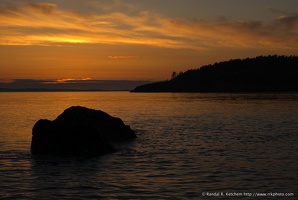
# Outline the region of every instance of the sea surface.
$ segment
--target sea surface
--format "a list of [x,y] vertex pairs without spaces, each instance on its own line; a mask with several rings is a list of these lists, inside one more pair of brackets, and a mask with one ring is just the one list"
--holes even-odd
[[[0,92],[0,199],[216,199],[220,196],[233,199],[250,195],[268,195],[262,199],[275,195],[281,198],[284,194],[289,199],[297,198],[298,186],[297,176],[298,168],[298,94],[277,93],[271,94],[237,94],[161,93],[97,92]],[[136,132],[138,138],[131,142],[114,144],[120,151],[99,157],[91,158],[81,158],[49,156],[31,156],[30,147],[33,125],[40,119],[54,119],[67,108],[74,105],[78,105],[101,110],[120,118]]]

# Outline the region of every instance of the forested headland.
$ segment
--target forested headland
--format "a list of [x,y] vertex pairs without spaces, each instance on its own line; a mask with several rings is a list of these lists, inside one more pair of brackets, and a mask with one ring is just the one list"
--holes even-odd
[[259,56],[254,58],[238,59],[233,59],[226,61],[203,66],[197,69],[192,69],[185,72],[177,73],[174,71],[170,80],[153,83],[139,86],[130,92],[298,92],[298,56],[286,56],[270,55],[268,56]]

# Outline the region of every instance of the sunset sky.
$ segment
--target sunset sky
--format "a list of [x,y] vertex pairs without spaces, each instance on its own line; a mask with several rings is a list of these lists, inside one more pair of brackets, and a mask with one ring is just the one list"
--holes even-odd
[[184,71],[207,64],[237,58],[245,58],[271,54],[298,55],[298,0],[292,0],[128,0],[4,0],[0,0],[0,82],[22,79],[60,81],[77,79],[81,81],[100,80],[148,80],[155,81],[168,79],[173,71]]

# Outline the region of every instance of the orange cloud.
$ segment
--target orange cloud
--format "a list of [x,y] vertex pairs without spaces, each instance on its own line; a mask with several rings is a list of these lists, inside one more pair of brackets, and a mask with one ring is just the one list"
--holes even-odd
[[108,56],[108,58],[113,59],[127,59],[140,58],[140,56]]
[[[61,9],[54,4],[46,3],[32,3],[28,4],[6,4],[0,6],[0,45],[58,45],[78,43],[101,44],[138,44],[175,49],[184,48],[198,50],[206,50],[219,47],[240,48],[254,48],[273,49],[271,48],[297,49],[298,27],[298,16],[294,15],[282,16],[271,21],[271,23],[265,24],[260,21],[230,21],[224,20],[216,22],[209,22],[196,19],[174,19],[150,12],[140,12],[136,15],[130,15],[122,12],[111,12],[104,14],[81,14],[71,11]],[[105,5],[105,10],[111,10],[111,7],[121,6],[121,1],[112,1],[111,6]],[[99,6],[96,2],[93,6]],[[136,9],[134,6],[129,9]]]
[[89,82],[93,80],[90,78],[75,79],[73,78],[62,78],[64,79],[60,79],[48,81],[41,82],[41,84],[56,84],[71,83],[81,83],[85,81],[88,81]]

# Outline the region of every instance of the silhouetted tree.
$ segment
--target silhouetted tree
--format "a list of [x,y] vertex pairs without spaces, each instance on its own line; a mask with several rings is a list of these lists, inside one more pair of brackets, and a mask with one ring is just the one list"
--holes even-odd
[[174,71],[173,70],[171,77],[171,79],[173,79],[177,77],[177,73]]

